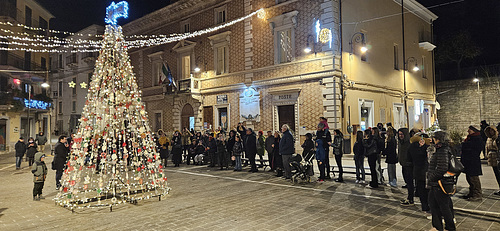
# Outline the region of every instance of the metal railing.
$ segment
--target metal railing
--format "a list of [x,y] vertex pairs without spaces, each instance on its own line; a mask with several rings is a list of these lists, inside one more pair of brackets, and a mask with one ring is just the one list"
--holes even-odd
[[189,92],[191,89],[191,79],[182,79],[184,80],[180,80],[178,81],[179,87],[178,85],[179,89],[179,92]]
[[[14,54],[15,53],[9,52],[0,52],[0,65],[6,65],[14,67],[19,69],[26,70],[46,70],[46,67],[43,67],[39,64],[35,62],[26,62],[25,58]],[[6,55],[6,57],[3,56]]]
[[77,54],[75,53],[72,54],[66,57],[66,65],[75,64],[77,63]]

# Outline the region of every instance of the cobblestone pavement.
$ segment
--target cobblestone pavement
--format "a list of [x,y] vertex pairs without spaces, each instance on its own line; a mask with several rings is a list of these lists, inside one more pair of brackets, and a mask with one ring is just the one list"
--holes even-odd
[[[141,202],[137,205],[125,205],[114,208],[112,213],[107,209],[98,209],[84,210],[74,213],[55,205],[51,199],[55,196],[54,171],[49,170],[48,180],[45,185],[44,195],[48,198],[38,202],[32,201],[32,177],[28,167],[15,171],[14,158],[0,154],[0,230],[150,230],[364,230],[428,230],[432,227],[419,206],[401,207],[398,201],[406,196],[404,189],[384,187],[380,189],[372,190],[353,183],[354,179],[347,176],[346,183],[337,183],[329,181],[324,183],[301,183],[295,184],[262,171],[257,173],[222,171],[204,166],[187,166],[183,165],[179,168],[167,167],[168,180],[172,189],[171,193],[160,201],[154,200]],[[493,195],[493,189],[484,190],[485,199],[480,202],[469,202],[458,198],[466,189],[461,187],[454,200],[458,230],[500,230],[500,197]],[[46,162],[50,163],[52,158],[47,158]]]

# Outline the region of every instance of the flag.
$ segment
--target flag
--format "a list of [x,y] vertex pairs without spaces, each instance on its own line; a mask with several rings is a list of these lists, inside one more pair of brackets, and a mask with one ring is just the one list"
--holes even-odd
[[177,88],[176,84],[174,80],[170,69],[167,63],[166,67],[164,62],[162,65],[162,69],[160,79],[160,84],[167,84],[167,81],[169,86],[171,86],[172,85]]

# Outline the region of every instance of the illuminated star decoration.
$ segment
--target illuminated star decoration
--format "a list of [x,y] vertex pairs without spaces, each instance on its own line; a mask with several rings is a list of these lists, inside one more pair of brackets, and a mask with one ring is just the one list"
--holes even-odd
[[114,3],[116,2],[112,2],[106,9],[106,15],[105,22],[114,26],[116,26],[117,22],[117,19],[121,17],[126,18],[128,18],[128,2],[124,1],[122,1],[117,4]]
[[72,81],[68,83],[69,87],[71,88],[75,88],[76,84],[76,83]]
[[85,82],[81,82],[83,83],[80,83],[80,87],[83,89],[87,88],[87,84]]

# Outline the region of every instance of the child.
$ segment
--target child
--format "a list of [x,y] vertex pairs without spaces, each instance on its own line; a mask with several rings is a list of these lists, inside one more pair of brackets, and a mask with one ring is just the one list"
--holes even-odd
[[45,199],[42,195],[42,190],[44,186],[44,182],[46,178],[47,172],[47,168],[45,162],[44,163],[45,154],[41,153],[42,152],[37,152],[35,155],[35,161],[32,167],[32,172],[34,176],[33,180],[34,182],[33,195],[33,199],[34,201],[38,201],[41,199]]
[[241,155],[242,157],[243,147],[240,136],[238,135],[236,135],[235,139],[235,143],[233,147],[233,154],[235,161],[235,166],[234,171],[240,171],[242,170]]

